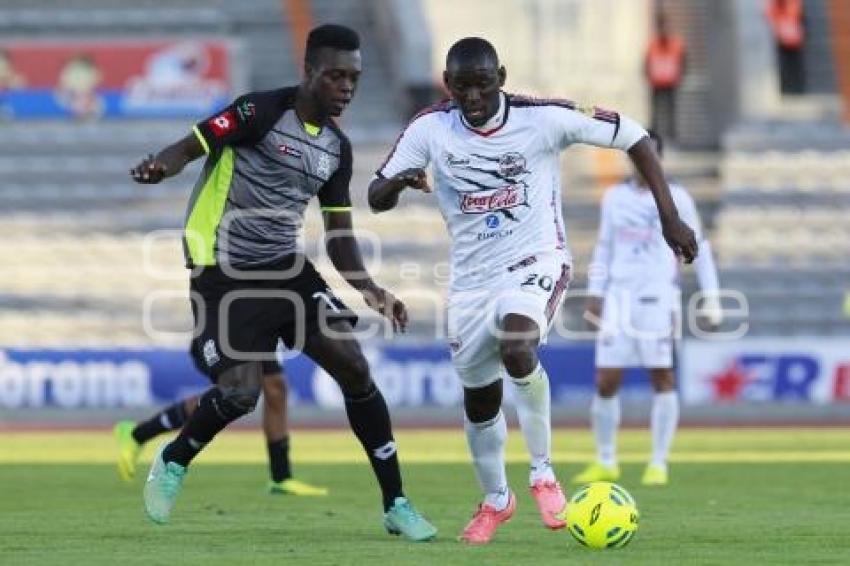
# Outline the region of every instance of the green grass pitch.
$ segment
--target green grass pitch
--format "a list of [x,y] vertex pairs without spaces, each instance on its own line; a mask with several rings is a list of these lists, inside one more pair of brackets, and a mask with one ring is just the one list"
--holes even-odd
[[[590,551],[573,542],[567,533],[544,530],[527,490],[520,434],[512,430],[508,455],[511,484],[518,494],[518,512],[487,547],[468,548],[455,540],[477,504],[477,488],[460,431],[402,431],[397,434],[408,496],[441,529],[437,541],[425,544],[410,543],[388,535],[381,528],[378,490],[355,441],[345,432],[294,433],[295,472],[299,478],[331,487],[330,498],[271,496],[264,493],[266,474],[262,441],[258,432],[225,432],[192,468],[169,526],[155,526],[143,514],[140,491],[147,464],[140,463],[137,481],[132,486],[118,481],[112,463],[112,439],[107,432],[73,433],[7,433],[0,436],[0,564],[223,565],[305,564],[400,565],[549,565],[689,565],[850,564],[850,432],[845,429],[699,430],[681,430],[671,468],[672,484],[666,488],[642,488],[638,481],[647,444],[645,431],[624,431],[621,443],[625,465],[621,482],[636,498],[642,515],[640,530],[629,547],[614,551]],[[588,432],[562,429],[555,437],[556,469],[565,483],[592,451]]]

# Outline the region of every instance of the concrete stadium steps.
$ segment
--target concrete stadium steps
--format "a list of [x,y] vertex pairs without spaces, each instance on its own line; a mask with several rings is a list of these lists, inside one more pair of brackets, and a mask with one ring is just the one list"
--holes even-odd
[[[21,312],[6,312],[0,323],[0,343],[7,347],[90,347],[147,345],[152,342],[143,331],[139,317],[134,315],[120,317],[112,313],[85,311],[70,313],[57,313],[53,311],[23,311]],[[161,345],[179,345],[188,343],[184,338],[170,342],[164,341]]]
[[40,0],[29,2],[10,0],[0,4],[0,30],[5,38],[20,38],[25,39],[62,37],[84,39],[121,37],[124,33],[139,37],[153,37],[165,34],[177,34],[184,36],[227,32],[228,21],[220,9],[201,2],[185,0],[170,1],[167,6],[151,0],[130,2],[126,0],[115,2],[99,0],[70,0],[57,7],[55,2]]
[[161,145],[175,141],[189,134],[193,122],[188,119],[177,120],[109,120],[89,122],[49,121],[20,121],[4,122],[0,130],[0,153],[3,157],[12,156],[47,157],[60,156],[64,157],[85,156],[94,161],[101,155],[130,155],[140,158],[156,150]]
[[[795,150],[779,149],[751,151],[730,150],[721,166],[723,185],[725,189],[724,208],[718,216],[718,249],[723,266],[788,264],[794,266],[817,265],[824,269],[836,268],[850,260],[850,232],[846,220],[850,207],[850,153],[841,145],[825,150]],[[802,127],[801,132],[809,132],[808,127]]]
[[725,133],[722,142],[726,157],[731,157],[741,152],[758,152],[775,151],[788,153],[810,151],[832,152],[842,150],[850,146],[850,132],[838,121],[827,121],[811,120],[804,122],[789,122],[778,120],[767,120],[763,121],[753,121],[736,125]]
[[722,181],[729,191],[745,191],[753,189],[764,191],[779,191],[791,188],[801,191],[812,192],[832,191],[838,193],[850,193],[850,150],[843,149],[834,151],[819,151],[815,150],[787,151],[735,152],[724,159],[721,169]]
[[400,102],[405,100],[392,77],[391,65],[383,50],[393,48],[381,44],[372,15],[373,8],[368,0],[348,0],[344,3],[333,0],[312,0],[313,19],[316,24],[332,22],[350,26],[358,32],[361,38],[361,48],[363,63],[363,71],[357,93],[352,103],[340,120],[341,128],[356,137],[386,140],[394,138],[402,125],[407,103]]
[[98,233],[118,234],[127,233],[145,233],[162,230],[179,230],[182,221],[183,213],[180,209],[168,210],[159,207],[157,202],[146,202],[130,209],[102,211],[89,208],[77,211],[70,215],[67,211],[56,211],[48,212],[39,210],[28,212],[18,210],[2,217],[3,228],[18,238],[46,237],[59,235],[63,237],[67,235],[77,236]]
[[783,121],[750,123],[737,126],[724,137],[726,152],[721,166],[723,189],[722,208],[717,217],[716,248],[720,259],[722,287],[741,291],[750,301],[750,335],[850,335],[850,320],[843,308],[849,273],[847,267],[850,261],[850,229],[846,220],[850,211],[850,134],[835,125],[815,120],[796,122],[787,116]]
[[229,20],[230,32],[244,43],[245,63],[250,68],[250,90],[267,90],[295,84],[300,81],[302,65],[293,52],[291,26],[281,0],[241,0],[237,2],[222,0],[215,0],[217,4]]

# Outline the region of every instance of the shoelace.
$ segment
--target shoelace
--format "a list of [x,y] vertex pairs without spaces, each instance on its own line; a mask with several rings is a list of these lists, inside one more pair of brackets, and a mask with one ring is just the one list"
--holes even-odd
[[166,466],[162,481],[163,490],[169,497],[173,497],[176,493],[182,481],[182,476],[173,472]]
[[480,523],[484,522],[490,524],[497,522],[496,516],[498,512],[491,507],[487,507],[487,512],[483,504],[479,504],[478,509],[473,515],[473,519],[476,523]]
[[556,481],[546,481],[544,482],[539,482],[532,486],[532,490],[536,492],[542,491],[546,491],[556,489],[560,489],[560,484]]
[[485,529],[491,531],[495,529],[497,523],[496,518],[494,513],[490,512],[485,513],[480,505],[478,511],[473,516],[473,522],[464,530],[464,536],[470,536],[480,529]]
[[403,520],[407,523],[411,523],[418,522],[423,519],[421,515],[415,510],[409,502],[405,502],[400,505],[400,509]]

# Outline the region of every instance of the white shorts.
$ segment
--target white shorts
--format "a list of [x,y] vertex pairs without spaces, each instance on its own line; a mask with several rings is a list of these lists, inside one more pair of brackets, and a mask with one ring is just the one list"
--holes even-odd
[[655,368],[672,368],[675,343],[674,338],[678,330],[679,296],[678,290],[658,290],[638,292],[619,288],[612,288],[605,294],[602,316],[602,326],[597,336],[595,356],[597,368],[628,368],[632,367]]
[[502,378],[502,365],[499,350],[499,330],[501,322],[507,314],[520,314],[536,321],[539,331],[540,343],[545,343],[548,332],[555,314],[562,303],[570,280],[571,266],[563,255],[531,255],[506,268],[504,277],[484,287],[466,291],[454,291],[449,295],[447,310],[447,332],[453,365],[465,388],[482,388]]

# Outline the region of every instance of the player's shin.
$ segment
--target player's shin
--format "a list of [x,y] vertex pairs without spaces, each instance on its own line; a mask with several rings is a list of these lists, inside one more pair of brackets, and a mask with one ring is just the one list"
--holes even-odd
[[602,397],[598,394],[593,397],[591,408],[591,420],[597,448],[597,459],[598,463],[608,468],[614,468],[617,464],[616,437],[620,422],[620,404],[618,396]]
[[289,455],[289,436],[287,435],[278,440],[267,440],[267,449],[270,473],[271,481],[278,483],[292,477],[291,466]]
[[166,446],[162,454],[164,462],[174,462],[185,467],[203,448],[219,432],[224,429],[227,425],[250,411],[249,407],[240,405],[229,399],[224,397],[219,387],[215,385],[201,396],[197,408],[173,442]]
[[507,483],[504,452],[507,438],[507,424],[503,413],[500,409],[498,413],[493,419],[478,423],[474,423],[465,418],[465,431],[477,478],[485,497],[484,502],[499,510],[504,509],[510,501],[510,491]]
[[350,425],[367,454],[382,491],[384,510],[389,510],[397,497],[403,497],[402,482],[388,408],[381,393],[373,383],[365,393],[357,397],[345,397],[345,406]]
[[674,436],[677,428],[679,417],[679,402],[676,390],[654,393],[651,412],[652,455],[651,464],[655,466],[666,467],[667,461]]
[[550,388],[548,376],[544,368],[539,364],[529,375],[519,378],[512,378],[514,389],[518,421],[531,459],[530,485],[538,481],[555,481],[550,461],[551,455],[551,411]]
[[133,439],[140,445],[165,432],[178,429],[182,427],[186,421],[187,417],[185,406],[186,402],[182,400],[175,403],[153,416],[149,419],[136,425],[132,432]]

